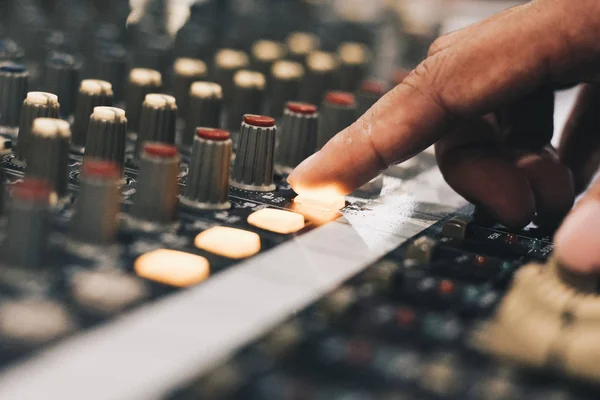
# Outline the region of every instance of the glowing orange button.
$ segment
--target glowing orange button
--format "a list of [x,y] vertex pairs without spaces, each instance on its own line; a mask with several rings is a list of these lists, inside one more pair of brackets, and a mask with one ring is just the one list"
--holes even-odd
[[188,287],[199,283],[207,279],[210,272],[210,268],[208,260],[201,256],[174,250],[158,249],[145,254],[137,258],[134,264],[134,268],[137,275],[144,278],[171,286],[182,287]]
[[251,214],[247,219],[248,223],[259,228],[278,233],[285,234],[294,233],[300,230],[304,227],[304,216],[300,214],[283,210],[264,208]]
[[249,257],[259,252],[261,247],[260,241],[260,237],[255,233],[239,229],[219,226],[209,229],[197,235],[194,242],[196,247],[214,254],[233,259],[239,259]]

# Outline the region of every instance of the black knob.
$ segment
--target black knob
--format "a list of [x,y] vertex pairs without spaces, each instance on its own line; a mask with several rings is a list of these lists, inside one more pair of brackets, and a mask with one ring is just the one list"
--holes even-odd
[[91,115],[85,151],[84,162],[89,158],[95,158],[115,163],[123,174],[127,128],[127,119],[125,116],[125,111],[118,108],[101,106],[95,108],[93,114]]
[[317,148],[320,149],[339,132],[352,124],[356,119],[356,102],[353,94],[346,92],[333,91],[327,93],[321,107],[318,128]]
[[335,86],[335,78],[339,67],[339,63],[335,55],[331,53],[320,51],[316,51],[309,54],[306,60],[306,75],[301,87],[299,94],[299,100],[314,104],[321,104],[325,93],[330,90]]
[[180,118],[185,118],[188,114],[190,95],[190,88],[193,83],[205,79],[207,71],[207,66],[203,61],[191,58],[179,58],[175,61],[173,69],[174,71],[173,88],[173,92],[177,102]]
[[86,160],[80,175],[80,187],[70,228],[70,236],[74,241],[98,245],[108,245],[114,241],[118,230],[118,215],[120,207],[120,196],[119,189],[120,171],[114,163],[91,158]]
[[211,128],[201,127],[197,129],[194,141],[191,160],[186,184],[183,197],[181,199],[182,204],[199,209],[213,209],[218,210],[231,208],[228,198],[229,184],[229,177],[232,149],[232,142],[228,131]]
[[136,191],[133,197],[133,204],[131,211],[135,226],[150,231],[154,226],[175,223],[179,192],[178,175],[180,170],[179,166],[180,160],[176,146],[160,143],[148,142],[144,144],[139,163],[139,173]]
[[271,73],[271,77],[269,86],[268,107],[269,114],[275,118],[282,116],[287,102],[298,100],[301,83],[304,76],[304,68],[300,63],[284,60],[280,60],[273,65]]
[[271,68],[276,61],[282,59],[286,53],[285,45],[282,43],[270,40],[259,40],[252,45],[251,52],[253,61],[252,63],[253,69],[264,74],[267,78],[270,74]]
[[232,96],[227,104],[227,128],[232,131],[237,131],[241,120],[246,113],[257,114],[261,112],[265,93],[265,78],[263,74],[259,72],[247,70],[239,70],[234,77],[234,86],[232,90]]
[[95,77],[111,83],[113,89],[115,102],[119,102],[124,99],[125,85],[127,70],[127,51],[123,46],[117,43],[112,43],[97,50],[94,56],[95,60]]
[[377,102],[387,91],[387,87],[383,82],[375,80],[365,80],[361,84],[356,96],[357,108],[357,118],[361,116]]
[[245,115],[240,130],[240,137],[233,168],[231,185],[240,189],[256,191],[272,191],[276,189],[273,180],[274,150],[275,146],[276,130],[275,120],[271,117],[250,114]]
[[27,95],[29,74],[25,66],[17,64],[5,64],[0,66],[0,133],[15,135],[18,133],[19,119],[23,102]]
[[25,54],[24,49],[18,44],[14,40],[8,39],[0,39],[0,63],[9,62],[22,62],[24,58]]
[[141,115],[139,131],[136,144],[136,157],[139,157],[143,146],[145,142],[156,142],[170,144],[175,144],[175,139],[177,116],[177,107],[175,98],[169,95],[152,93],[147,95],[144,101]]
[[53,94],[44,92],[29,92],[23,104],[21,111],[17,144],[16,149],[16,161],[24,165],[27,161],[28,153],[30,149],[30,144],[31,130],[34,119],[39,118],[58,118],[60,106],[57,96]]
[[25,179],[25,181],[17,185],[12,192],[8,210],[6,233],[7,237],[3,247],[3,262],[12,267],[25,268],[37,268],[41,266],[46,254],[48,240],[50,219],[49,210],[50,189],[45,181],[34,179]]
[[305,63],[306,61],[306,57],[312,52],[318,49],[320,45],[318,36],[308,32],[293,32],[286,37],[286,42],[288,49],[288,57],[293,60],[298,62]]
[[341,44],[338,50],[338,54],[340,61],[340,68],[338,74],[338,79],[337,88],[344,91],[354,92],[359,86],[362,81],[365,77],[368,71],[370,60],[370,53],[366,45],[360,43],[350,42],[346,42]]
[[193,83],[190,89],[190,106],[186,116],[185,131],[183,138],[183,144],[186,146],[191,146],[193,142],[196,128],[201,126],[217,128],[220,126],[220,122],[223,102],[222,98],[223,94],[221,86],[215,83],[202,81]]
[[162,76],[158,71],[149,69],[139,68],[135,68],[130,71],[129,82],[126,97],[126,102],[127,118],[129,122],[129,131],[138,133],[143,103],[147,94],[160,92],[162,87]]
[[282,167],[288,173],[301,162],[315,152],[317,141],[318,113],[316,105],[305,103],[291,102],[287,104],[284,114],[279,137],[279,144],[276,158],[278,165]]
[[30,140],[30,147],[26,170],[26,177],[37,178],[44,180],[49,184],[52,194],[59,200],[64,199],[68,193],[69,168],[69,150],[71,135],[70,126],[68,122],[63,120],[50,118],[36,118],[33,123]]
[[76,109],[73,126],[72,147],[76,152],[83,152],[87,139],[87,135],[89,127],[90,117],[95,107],[100,106],[111,106],[113,102],[113,95],[112,86],[109,82],[100,80],[89,79],[81,82],[78,96]]
[[55,94],[59,97],[61,105],[60,113],[62,118],[67,118],[73,114],[75,107],[76,99],[80,76],[81,66],[81,62],[74,56],[64,53],[53,52],[49,56],[45,64],[44,90]]
[[238,70],[248,67],[249,63],[247,54],[241,51],[226,48],[220,50],[215,54],[213,70],[212,73],[215,81],[222,86],[224,97],[227,101],[232,97],[233,77]]

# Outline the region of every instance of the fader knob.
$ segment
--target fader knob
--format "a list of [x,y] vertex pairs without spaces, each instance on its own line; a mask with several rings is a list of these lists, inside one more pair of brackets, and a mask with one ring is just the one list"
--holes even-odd
[[252,46],[251,52],[253,60],[253,68],[266,76],[269,76],[271,68],[276,61],[284,57],[286,52],[285,45],[282,43],[270,40],[260,40],[255,42]]
[[98,245],[107,245],[114,241],[118,228],[118,215],[120,204],[119,184],[120,176],[119,169],[114,163],[100,160],[88,159],[83,166],[80,178],[80,188],[70,229],[70,237],[75,241]]
[[4,244],[2,261],[10,266],[22,268],[37,268],[41,265],[46,253],[50,219],[49,208],[50,189],[44,181],[33,179],[25,179],[25,181],[17,185],[13,191],[8,210],[7,225],[7,238]]
[[276,158],[278,165],[287,170],[291,170],[312,154],[316,150],[318,117],[317,106],[307,103],[289,102],[286,107],[283,118],[282,125],[279,137],[279,145]]
[[124,110],[113,107],[100,106],[95,108],[93,114],[91,115],[86,145],[84,162],[89,158],[95,158],[116,163],[122,174],[124,165],[126,134],[127,134],[127,120]]
[[259,72],[247,70],[239,70],[234,77],[234,86],[232,90],[232,96],[227,104],[227,128],[232,131],[237,131],[239,127],[239,122],[246,113],[257,114],[261,112],[264,98],[264,93],[266,84],[264,75]]
[[240,138],[233,169],[231,185],[240,189],[256,191],[271,191],[276,189],[273,180],[274,151],[276,132],[275,120],[271,117],[248,114],[244,116],[240,131]]
[[73,126],[72,146],[75,151],[82,152],[85,146],[89,127],[90,117],[95,107],[100,106],[111,106],[113,102],[113,94],[112,85],[106,81],[91,79],[81,81],[77,102]]
[[0,66],[0,133],[16,135],[19,124],[19,118],[24,99],[26,98],[28,88],[29,74],[25,66],[16,64],[5,64]]
[[133,198],[134,203],[131,210],[131,214],[138,226],[151,228],[155,224],[169,224],[175,222],[179,191],[178,179],[180,158],[175,146],[162,143],[146,142],[143,147],[140,159],[138,182],[136,192]]
[[173,69],[174,71],[173,88],[173,92],[177,102],[180,118],[187,116],[190,98],[190,90],[191,86],[194,82],[203,80],[206,76],[207,70],[206,64],[201,60],[190,58],[179,58],[175,61]]
[[175,98],[169,95],[152,93],[147,95],[144,101],[140,121],[140,125],[136,146],[136,157],[139,157],[140,153],[145,142],[156,142],[170,144],[175,144],[175,135],[177,116],[177,107]]
[[51,53],[46,62],[45,68],[44,89],[49,92],[56,94],[60,100],[61,106],[60,113],[62,118],[67,118],[73,114],[75,107],[77,93],[81,68],[81,62],[74,56],[64,53]]
[[361,43],[349,42],[342,43],[338,49],[338,55],[341,61],[340,66],[337,85],[340,90],[354,92],[358,87],[368,71],[370,59],[369,51],[367,47]]
[[31,133],[29,155],[26,170],[26,176],[28,177],[41,179],[47,182],[53,195],[58,199],[62,199],[67,195],[68,183],[69,148],[70,144],[71,134],[70,126],[68,122],[63,120],[50,118],[38,118],[34,120]]
[[137,133],[139,128],[140,120],[144,101],[147,94],[160,92],[162,87],[162,75],[156,70],[140,68],[133,68],[130,73],[126,97],[126,107],[129,131]]
[[321,104],[325,93],[333,88],[335,83],[335,76],[339,66],[338,60],[334,54],[321,51],[316,51],[309,54],[306,60],[306,76],[299,92],[299,100],[314,104]]
[[31,129],[34,119],[39,118],[58,118],[60,106],[58,102],[58,97],[54,94],[43,92],[29,92],[23,104],[21,111],[19,127],[19,132],[16,150],[16,160],[21,163],[26,163],[30,146]]
[[249,63],[248,56],[242,51],[226,48],[218,51],[215,56],[214,62],[213,75],[215,80],[223,89],[224,95],[227,100],[232,97],[230,93],[233,85],[233,75],[239,70],[248,67]]
[[123,101],[124,96],[126,75],[127,71],[127,52],[124,47],[117,43],[113,43],[100,49],[99,49],[95,55],[95,75],[97,78],[111,83],[113,89],[115,102]]
[[302,63],[306,62],[306,56],[319,48],[319,40],[317,36],[311,33],[305,32],[294,32],[286,37],[286,42],[289,52],[288,57],[293,60]]
[[298,97],[302,79],[304,76],[304,68],[300,63],[284,60],[274,63],[271,73],[271,77],[269,85],[268,108],[269,114],[278,119],[283,113],[287,102],[298,100]]
[[199,127],[196,131],[187,182],[181,202],[188,206],[201,209],[230,209],[230,204],[228,200],[229,182],[229,175],[232,151],[232,142],[228,131],[213,128]]
[[317,147],[321,148],[332,138],[339,132],[352,124],[356,119],[356,106],[355,97],[351,93],[334,91],[327,93],[321,107],[318,129]]
[[190,89],[190,96],[191,96],[189,109],[186,116],[185,131],[183,138],[183,144],[186,146],[191,146],[194,140],[196,128],[201,126],[217,128],[220,126],[220,122],[222,109],[222,100],[223,94],[221,86],[215,83],[202,81],[193,83]]
[[361,116],[369,109],[385,94],[387,90],[386,85],[382,82],[375,80],[366,80],[361,84],[356,96],[357,108],[357,118]]

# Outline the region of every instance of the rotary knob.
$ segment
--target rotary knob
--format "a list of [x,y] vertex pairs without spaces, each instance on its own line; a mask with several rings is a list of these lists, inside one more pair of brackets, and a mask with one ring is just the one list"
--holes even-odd
[[70,117],[74,112],[80,75],[82,63],[79,59],[69,54],[55,52],[50,54],[45,64],[44,89],[47,91],[56,94],[60,100],[61,104],[60,115],[64,118]]
[[72,148],[76,151],[82,153],[86,143],[90,121],[90,117],[95,107],[100,106],[111,106],[113,102],[113,94],[112,85],[106,81],[91,79],[81,81],[78,97],[73,126]]
[[386,93],[387,89],[386,85],[382,82],[375,80],[365,80],[360,86],[356,96],[357,110],[357,117],[361,116],[369,109]]
[[278,119],[283,114],[286,102],[298,100],[301,83],[305,73],[302,65],[296,62],[284,60],[280,60],[273,65],[269,87],[268,106],[268,110],[269,114]]
[[213,73],[214,79],[222,88],[226,101],[228,101],[231,96],[231,91],[233,84],[233,77],[235,73],[241,69],[248,67],[249,63],[248,57],[245,52],[226,48],[218,51],[215,56]]
[[16,161],[24,165],[27,161],[28,153],[30,149],[31,131],[33,121],[37,118],[58,118],[60,106],[58,102],[58,97],[54,94],[43,92],[29,92],[22,106],[20,118],[18,139],[16,149]]
[[207,66],[203,61],[191,58],[179,58],[175,61],[173,69],[174,71],[173,88],[173,92],[177,102],[180,118],[183,118],[188,115],[190,96],[190,88],[193,83],[205,79],[207,71]]
[[18,133],[19,119],[23,102],[27,95],[29,74],[25,66],[16,64],[5,64],[0,66],[0,133],[15,135]]
[[299,100],[313,104],[321,104],[325,93],[335,87],[335,77],[339,68],[339,63],[336,56],[331,53],[320,51],[315,51],[308,55],[306,61],[306,76],[299,92]]
[[259,72],[247,70],[239,70],[234,77],[234,86],[232,90],[232,96],[227,106],[227,128],[232,131],[238,131],[240,121],[246,113],[260,113],[262,109],[266,84],[264,75]]
[[286,107],[283,118],[276,158],[278,165],[288,172],[289,172],[304,160],[314,153],[316,149],[317,139],[318,115],[317,106],[307,103],[289,102]]
[[187,182],[181,202],[187,206],[200,209],[227,209],[231,207],[228,198],[229,184],[229,175],[232,151],[232,143],[229,132],[218,129],[201,127],[196,130]]
[[320,112],[318,131],[317,148],[321,148],[339,132],[352,124],[356,119],[356,102],[353,94],[346,92],[333,91],[327,93],[323,102]]
[[288,57],[293,60],[298,62],[305,63],[306,61],[306,57],[312,52],[317,50],[320,46],[319,39],[316,35],[308,32],[293,32],[286,37],[286,42],[289,52]]
[[223,94],[221,86],[212,82],[199,81],[193,83],[190,89],[190,106],[186,117],[185,130],[183,137],[183,144],[186,146],[191,146],[193,142],[196,128],[201,126],[217,128],[220,126],[220,122],[222,109],[222,100]]
[[148,94],[144,101],[141,115],[140,124],[136,147],[136,157],[139,157],[140,153],[145,142],[157,142],[171,144],[175,144],[175,134],[177,118],[177,107],[175,97],[163,94]]
[[124,97],[125,85],[125,80],[127,72],[127,51],[123,46],[117,43],[111,43],[98,50],[94,56],[95,60],[95,76],[99,79],[109,82],[112,86],[114,94],[114,100],[118,102],[122,101]]
[[89,158],[94,158],[115,163],[118,167],[122,175],[124,166],[125,148],[127,129],[127,120],[124,110],[113,107],[100,106],[95,108],[93,114],[91,115],[85,152],[84,162]]
[[337,85],[340,90],[354,92],[359,86],[362,81],[365,77],[368,71],[370,60],[370,53],[366,45],[354,42],[346,42],[341,44],[338,50],[338,54],[340,61],[340,68],[338,74],[338,83]]
[[141,68],[135,68],[130,71],[129,82],[126,97],[126,104],[127,118],[129,122],[128,128],[131,132],[138,133],[143,105],[146,95],[160,92],[162,87],[162,75],[156,70]]
[[258,115],[246,114],[243,119],[240,130],[240,136],[238,148],[233,168],[231,185],[239,189],[257,191],[271,191],[275,190],[275,185],[273,180],[274,150],[275,146],[276,130],[275,120],[271,117]]
[[270,40],[259,40],[252,45],[251,52],[253,60],[253,68],[264,75],[269,76],[273,64],[284,57],[286,53],[285,45],[282,43]]

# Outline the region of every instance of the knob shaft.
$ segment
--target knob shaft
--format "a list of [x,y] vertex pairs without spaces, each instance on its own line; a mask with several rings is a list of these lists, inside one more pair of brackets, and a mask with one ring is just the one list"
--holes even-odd
[[207,66],[203,61],[191,58],[179,58],[175,61],[173,69],[174,71],[173,88],[173,92],[177,102],[180,118],[183,118],[188,115],[190,96],[190,88],[193,83],[205,79],[207,71]]
[[291,102],[287,104],[283,118],[281,131],[279,137],[279,145],[276,159],[278,164],[286,170],[286,172],[291,170],[316,151],[317,137],[318,117],[317,106],[306,103]]
[[29,74],[25,66],[16,64],[0,65],[0,133],[4,133],[16,135],[19,124],[19,119],[23,102],[27,95]]
[[269,114],[275,118],[281,117],[284,112],[287,101],[294,101],[298,100],[301,83],[305,73],[304,68],[300,63],[284,60],[280,60],[273,65],[269,87],[269,95],[268,110]]
[[160,92],[162,87],[162,75],[156,70],[140,68],[135,68],[130,71],[129,82],[126,97],[126,102],[127,118],[129,122],[129,131],[138,133],[141,117],[143,103],[147,94]]
[[185,133],[183,137],[183,144],[191,147],[194,140],[196,127],[209,127],[218,128],[220,125],[221,114],[222,112],[223,94],[221,86],[215,83],[201,81],[193,83],[190,89],[190,106],[187,114],[185,128]]
[[60,106],[58,102],[58,97],[54,94],[43,92],[29,92],[22,106],[20,118],[18,139],[16,149],[16,158],[18,162],[25,164],[29,155],[31,135],[31,130],[33,122],[36,118],[58,118]]
[[182,204],[199,209],[214,209],[218,210],[231,208],[228,198],[229,184],[229,177],[232,149],[232,143],[229,132],[213,128],[199,127],[194,140],[192,155],[186,186],[181,200]]
[[125,148],[127,129],[127,120],[124,110],[113,107],[100,106],[95,108],[90,120],[88,135],[86,143],[85,155],[85,159],[94,158],[112,162],[116,164],[120,170],[122,175],[124,166]]
[[356,106],[355,97],[351,93],[334,91],[327,93],[322,104],[318,126],[318,131],[317,148],[320,149],[339,132],[352,124],[356,118]]
[[95,107],[102,106],[111,106],[113,102],[113,93],[112,86],[108,81],[90,79],[82,81],[80,86],[73,126],[72,146],[77,152],[82,152],[86,144],[91,114],[93,113]]
[[173,96],[161,94],[148,94],[144,101],[141,115],[140,126],[136,146],[136,157],[139,157],[145,142],[156,142],[170,144],[175,144],[175,139],[177,116],[177,107],[175,98]]
[[70,126],[68,122],[63,120],[48,118],[36,118],[33,123],[28,162],[26,169],[26,176],[44,180],[48,183],[53,194],[59,199],[63,199],[68,193],[69,169],[69,150],[71,135]]
[[61,104],[60,114],[62,118],[67,118],[73,114],[75,106],[81,69],[81,62],[75,57],[69,54],[56,52],[49,55],[45,66],[44,89],[49,92],[54,93],[59,97]]
[[80,179],[80,188],[70,229],[70,235],[73,240],[96,245],[108,245],[114,241],[118,230],[118,216],[120,205],[119,183],[120,175],[119,169],[114,163],[95,159],[88,159],[83,166]]
[[179,189],[178,179],[180,159],[176,147],[168,144],[151,142],[144,144],[140,160],[137,189],[133,199],[134,203],[131,210],[131,214],[136,221],[149,224],[148,226],[155,224],[169,224],[175,222],[178,201]]
[[233,168],[232,179],[231,185],[240,189],[256,191],[271,191],[275,190],[275,185],[273,180],[274,150],[275,146],[276,130],[275,120],[271,117],[249,114],[244,116],[240,131],[240,141]]
[[247,70],[239,70],[234,77],[234,84],[232,96],[227,106],[227,128],[232,131],[237,131],[239,127],[240,121],[246,113],[255,114],[259,114],[262,110],[266,82],[263,74],[259,72]]

